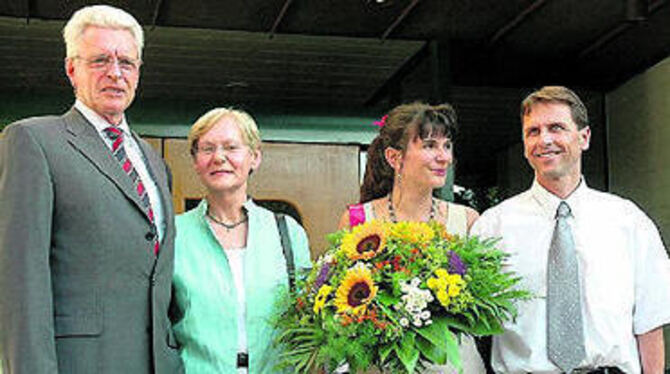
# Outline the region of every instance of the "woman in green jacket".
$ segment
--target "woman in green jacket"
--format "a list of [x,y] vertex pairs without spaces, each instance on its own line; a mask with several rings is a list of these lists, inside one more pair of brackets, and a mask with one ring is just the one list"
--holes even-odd
[[[260,136],[254,120],[245,112],[230,109],[218,108],[206,113],[192,126],[188,139],[194,168],[207,190],[207,196],[196,208],[177,217],[174,285],[178,319],[174,326],[175,335],[180,343],[186,373],[277,373],[275,366],[278,353],[273,344],[274,333],[271,321],[276,312],[276,299],[289,288],[288,263],[281,241],[278,222],[273,213],[255,204],[247,195],[248,177],[261,163]],[[310,260],[307,237],[302,227],[290,217],[286,217],[286,235],[289,240],[295,269],[310,267]]]

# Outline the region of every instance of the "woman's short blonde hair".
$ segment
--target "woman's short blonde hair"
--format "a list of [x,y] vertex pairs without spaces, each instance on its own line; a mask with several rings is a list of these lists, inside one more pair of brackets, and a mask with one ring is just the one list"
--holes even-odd
[[195,157],[198,147],[198,142],[201,137],[210,130],[222,119],[227,116],[233,117],[242,135],[244,143],[254,152],[260,149],[261,140],[259,131],[256,122],[247,112],[231,108],[215,108],[202,115],[192,126],[189,132],[187,139],[191,156]]
[[96,5],[84,7],[78,10],[74,13],[63,29],[63,36],[66,47],[66,58],[72,58],[78,56],[79,43],[79,39],[86,29],[91,26],[103,28],[127,30],[131,33],[136,43],[138,59],[141,59],[144,41],[143,30],[135,18],[124,10],[106,5]]

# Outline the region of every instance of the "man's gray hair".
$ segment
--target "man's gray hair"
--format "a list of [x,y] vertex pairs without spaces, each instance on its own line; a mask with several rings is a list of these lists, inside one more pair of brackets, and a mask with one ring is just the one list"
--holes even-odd
[[121,9],[106,5],[96,5],[84,7],[78,10],[74,13],[63,29],[63,36],[66,47],[66,58],[72,58],[78,55],[79,39],[88,26],[94,26],[103,28],[127,30],[131,33],[136,43],[138,55],[138,59],[141,59],[144,40],[143,29],[132,15]]

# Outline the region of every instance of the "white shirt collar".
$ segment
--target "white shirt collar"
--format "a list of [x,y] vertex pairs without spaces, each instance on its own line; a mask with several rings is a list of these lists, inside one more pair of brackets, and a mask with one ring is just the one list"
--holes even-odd
[[[93,110],[77,99],[75,102],[74,107],[94,126],[98,133],[102,134],[104,129],[113,125]],[[123,115],[122,120],[117,127],[122,130],[126,134],[131,134],[129,127],[126,121],[125,115]]]
[[535,179],[530,190],[531,195],[541,208],[544,215],[553,219],[555,217],[558,206],[561,201],[565,201],[570,208],[573,217],[579,216],[580,202],[585,194],[587,193],[588,187],[584,177],[582,176],[577,187],[566,199],[562,199],[552,193],[545,188]]

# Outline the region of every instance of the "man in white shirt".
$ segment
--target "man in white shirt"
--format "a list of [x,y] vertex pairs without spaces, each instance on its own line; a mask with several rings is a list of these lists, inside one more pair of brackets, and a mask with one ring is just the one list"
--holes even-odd
[[0,306],[0,372],[5,374],[40,373],[175,373],[183,371],[168,317],[170,301],[175,228],[169,188],[169,175],[166,165],[148,144],[131,132],[126,121],[125,111],[133,101],[140,75],[143,30],[136,20],[123,10],[108,6],[89,6],[76,11],[63,30],[66,47],[65,70],[76,96],[74,107],[64,115],[31,118],[9,125],[0,140]]
[[[522,103],[521,110],[525,156],[535,172],[535,181],[530,189],[501,203],[485,212],[473,227],[472,234],[500,238],[499,246],[510,254],[509,267],[523,276],[522,286],[532,291],[537,297],[520,305],[517,320],[505,324],[503,334],[493,338],[492,367],[498,373],[557,373],[566,372],[589,373],[662,373],[664,365],[663,325],[670,322],[670,263],[657,229],[649,218],[632,202],[614,195],[590,189],[581,173],[581,155],[589,148],[590,133],[586,108],[577,95],[566,87],[543,87],[530,95]],[[558,266],[555,253],[570,253],[576,264],[562,274],[576,273],[573,287],[565,283],[570,276],[552,277]],[[556,309],[571,304],[567,313],[574,313],[566,323]],[[552,283],[563,282],[557,293],[548,292]],[[551,298],[561,299],[558,307],[550,306]],[[572,300],[568,296],[573,288],[576,293]],[[559,331],[553,339],[550,331]],[[564,348],[554,348],[562,343]]]

